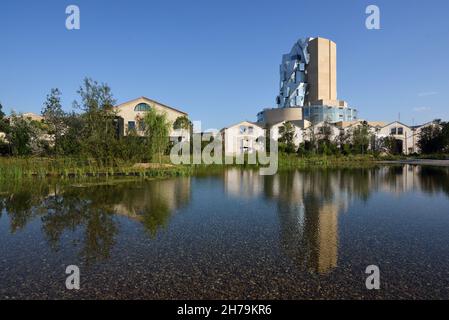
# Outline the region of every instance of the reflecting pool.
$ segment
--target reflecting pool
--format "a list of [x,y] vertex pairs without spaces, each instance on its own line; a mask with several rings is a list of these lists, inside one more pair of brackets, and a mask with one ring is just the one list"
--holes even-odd
[[[104,299],[296,299],[354,298],[358,299],[405,298],[449,298],[449,168],[404,165],[359,169],[333,169],[288,171],[272,176],[260,176],[257,171],[230,169],[214,174],[163,180],[46,181],[36,180],[0,183],[0,299],[63,299],[67,298]],[[78,265],[81,271],[81,290],[67,291],[65,268],[69,265]],[[371,264],[380,268],[381,290],[367,290],[365,270]]]

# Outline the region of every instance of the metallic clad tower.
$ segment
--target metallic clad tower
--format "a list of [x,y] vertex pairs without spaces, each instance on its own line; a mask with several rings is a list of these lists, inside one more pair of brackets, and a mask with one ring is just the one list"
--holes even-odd
[[306,70],[307,66],[309,63],[309,56],[308,49],[309,39],[299,39],[294,45],[290,53],[283,55],[280,67],[280,93],[277,99],[277,103],[278,107],[283,108],[299,106],[304,106],[306,102],[306,95],[308,88]]
[[301,107],[320,100],[334,101],[337,100],[337,72],[336,45],[333,41],[319,37],[315,38],[300,39],[294,45],[290,53],[283,55],[280,67],[280,93],[277,99],[278,107]]
[[[300,108],[304,111],[301,118],[316,123],[323,121],[333,122],[344,121],[352,121],[357,119],[357,110],[353,108],[349,108],[347,102],[342,100],[338,100],[337,93],[337,50],[336,43],[328,39],[318,37],[298,40],[293,46],[290,53],[283,55],[280,67],[280,90],[276,100],[278,108]],[[259,118],[263,119],[268,112],[264,114],[260,113]]]

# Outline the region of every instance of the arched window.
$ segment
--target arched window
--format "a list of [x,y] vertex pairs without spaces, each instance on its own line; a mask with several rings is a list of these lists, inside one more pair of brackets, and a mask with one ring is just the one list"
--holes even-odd
[[139,103],[134,109],[134,111],[139,112],[150,111],[151,107],[151,106],[145,103]]

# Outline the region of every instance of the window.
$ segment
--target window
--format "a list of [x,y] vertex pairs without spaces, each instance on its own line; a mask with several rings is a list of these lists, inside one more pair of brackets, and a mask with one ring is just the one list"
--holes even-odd
[[253,134],[254,128],[252,127],[248,127],[248,132],[249,134]]
[[136,124],[135,121],[128,121],[128,131],[133,130],[137,129],[136,128]]
[[247,131],[247,127],[245,126],[240,126],[240,132],[241,134],[245,134]]
[[398,135],[403,135],[404,131],[403,133],[403,128],[401,127],[399,128],[398,129]]
[[390,134],[392,135],[396,135],[397,133],[397,128],[395,127],[393,128],[391,128]]
[[135,106],[134,111],[139,112],[141,112],[150,111],[151,107],[148,104],[144,103],[139,103],[139,104]]

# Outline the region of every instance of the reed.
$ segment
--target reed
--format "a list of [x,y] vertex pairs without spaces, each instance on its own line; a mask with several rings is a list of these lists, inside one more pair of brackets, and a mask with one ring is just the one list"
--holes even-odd
[[[196,165],[192,164],[180,165],[172,165],[167,163],[168,159],[164,159],[166,163],[161,165],[155,164],[151,164],[148,166],[137,166],[133,163],[129,163],[118,160],[113,160],[106,164],[87,158],[60,157],[56,158],[32,157],[0,157],[0,180],[21,179],[28,177],[46,178],[46,177],[69,178],[100,177],[104,178],[113,177],[125,177],[162,178],[184,176],[195,174],[210,173],[208,174],[220,173],[224,168],[231,167],[237,167],[245,169],[259,168],[258,164],[248,164],[247,160],[243,165],[234,164],[225,166],[216,164],[207,165],[203,164]],[[375,165],[378,159],[371,155],[337,156],[325,156],[321,155],[313,156],[304,156],[280,154],[278,166],[279,170],[286,170],[313,167],[363,167]]]
[[191,168],[187,166],[176,166],[144,168],[136,168],[130,163],[114,161],[106,165],[98,162],[92,159],[72,158],[67,157],[55,158],[42,158],[34,157],[30,158],[10,157],[0,158],[0,179],[4,180],[15,179],[21,179],[27,177],[36,177],[40,178],[49,177],[59,177],[63,178],[74,177],[108,177],[125,176],[146,177],[155,178],[162,177],[181,176],[190,174]]
[[329,168],[336,167],[344,167],[344,168],[373,166],[376,165],[377,158],[371,155],[360,155],[338,156],[333,155],[331,156],[322,155],[310,156],[305,156],[303,157],[295,155],[279,155],[279,170],[298,169],[298,168],[319,167]]

